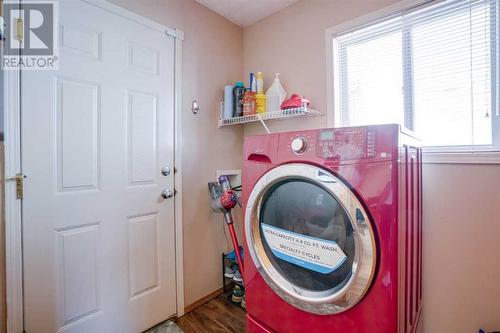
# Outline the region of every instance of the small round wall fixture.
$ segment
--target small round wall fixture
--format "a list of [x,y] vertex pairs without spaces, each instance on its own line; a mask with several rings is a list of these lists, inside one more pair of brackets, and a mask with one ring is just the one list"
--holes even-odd
[[199,112],[199,105],[197,101],[195,100],[193,100],[192,105],[192,110],[193,114],[198,114]]

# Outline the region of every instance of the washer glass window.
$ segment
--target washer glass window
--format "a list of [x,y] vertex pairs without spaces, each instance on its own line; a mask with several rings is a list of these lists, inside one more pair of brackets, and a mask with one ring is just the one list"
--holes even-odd
[[375,237],[367,214],[361,203],[352,191],[344,182],[328,171],[308,164],[290,163],[271,169],[256,182],[249,196],[245,210],[245,232],[249,253],[257,269],[268,285],[287,302],[305,311],[318,314],[331,314],[343,312],[359,302],[369,287],[375,271],[376,255]]
[[309,238],[328,241],[334,241],[345,255],[344,260],[330,272],[320,272],[313,269],[302,267],[285,259],[277,257],[273,252],[265,237],[263,239],[264,249],[271,263],[280,274],[292,284],[311,291],[329,291],[334,292],[344,286],[351,276],[355,252],[355,242],[353,234],[353,229],[346,211],[335,197],[321,187],[309,181],[297,179],[298,180],[286,180],[278,183],[271,187],[263,197],[259,221],[262,234],[264,226],[271,226],[281,230],[287,231]]

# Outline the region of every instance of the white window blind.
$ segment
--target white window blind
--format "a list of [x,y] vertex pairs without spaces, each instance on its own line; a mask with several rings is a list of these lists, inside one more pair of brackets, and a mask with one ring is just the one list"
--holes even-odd
[[426,145],[437,146],[498,145],[500,136],[497,96],[498,66],[498,0],[448,0],[418,8],[336,36],[334,42],[336,98],[340,124],[346,126],[388,123],[400,123],[413,130],[421,137]]

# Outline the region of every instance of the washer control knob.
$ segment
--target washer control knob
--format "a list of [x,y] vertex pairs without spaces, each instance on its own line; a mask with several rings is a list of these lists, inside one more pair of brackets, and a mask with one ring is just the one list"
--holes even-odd
[[307,150],[308,144],[307,139],[303,137],[296,137],[298,138],[294,138],[291,143],[291,148],[293,152],[297,154],[301,154],[303,153]]

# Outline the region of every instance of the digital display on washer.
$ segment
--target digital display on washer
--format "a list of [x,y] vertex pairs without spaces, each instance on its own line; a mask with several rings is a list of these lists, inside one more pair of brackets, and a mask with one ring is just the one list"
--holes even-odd
[[320,140],[333,140],[334,138],[334,131],[332,130],[328,130],[330,131],[321,131],[320,134]]
[[351,276],[355,253],[355,244],[353,228],[347,213],[338,200],[322,187],[312,182],[300,179],[288,179],[277,183],[269,189],[262,199],[259,221],[263,247],[270,262],[281,275],[291,283],[298,287],[317,292],[340,290],[347,282]]

